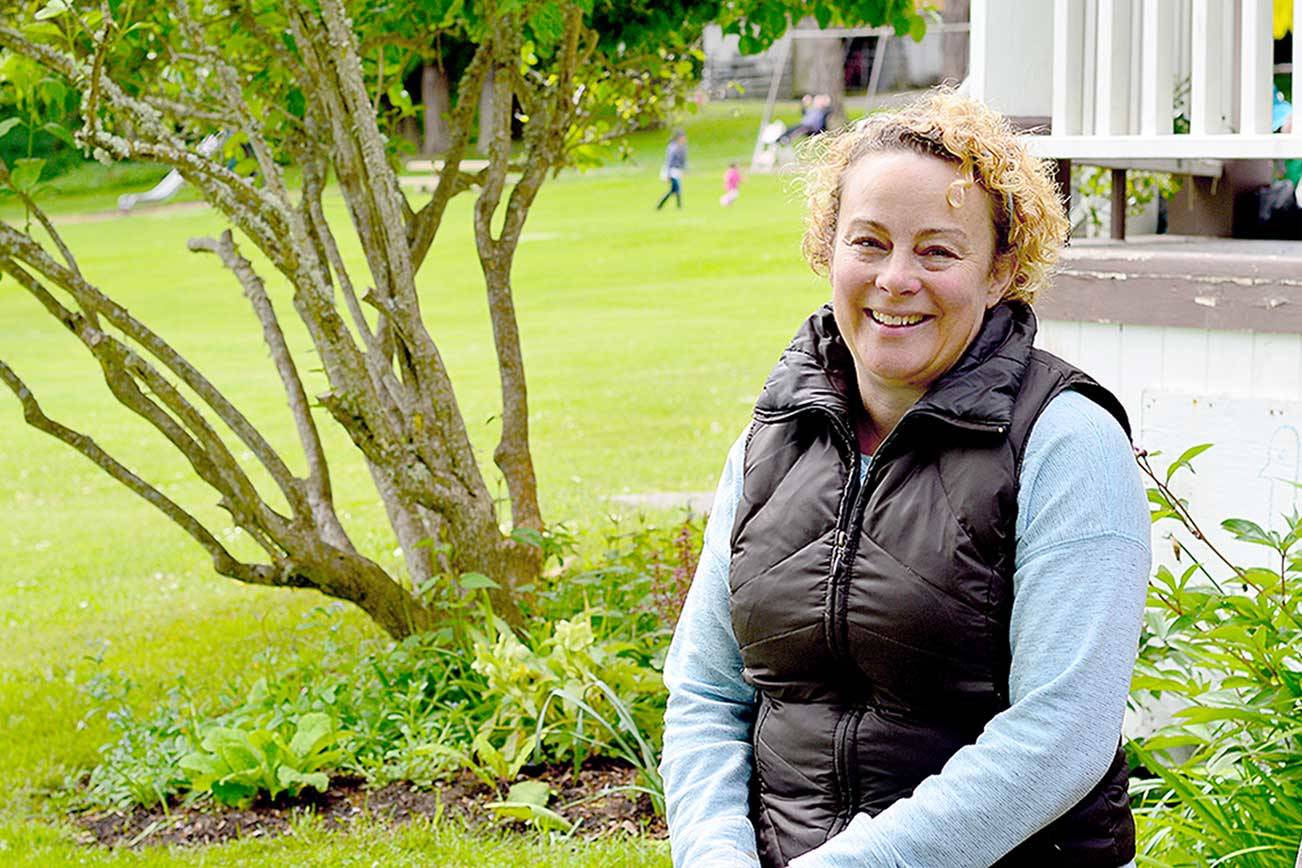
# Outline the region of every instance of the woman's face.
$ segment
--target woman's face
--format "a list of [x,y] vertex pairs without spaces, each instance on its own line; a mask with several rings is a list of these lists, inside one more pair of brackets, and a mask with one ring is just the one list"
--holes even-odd
[[999,301],[1010,278],[1009,268],[993,269],[995,238],[991,204],[985,191],[973,185],[963,190],[958,208],[946,197],[960,176],[955,164],[909,151],[890,151],[867,155],[847,169],[844,177],[830,269],[835,319],[855,361],[861,393],[867,396],[871,391],[916,393],[915,398],[956,362],[979,331],[985,310]]

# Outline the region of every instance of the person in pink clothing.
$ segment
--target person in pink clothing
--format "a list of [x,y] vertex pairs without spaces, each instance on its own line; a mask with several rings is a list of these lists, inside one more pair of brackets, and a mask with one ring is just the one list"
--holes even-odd
[[726,207],[732,204],[739,196],[739,189],[741,181],[741,175],[737,162],[732,162],[726,171],[724,177],[724,183],[725,191],[720,200],[720,205]]

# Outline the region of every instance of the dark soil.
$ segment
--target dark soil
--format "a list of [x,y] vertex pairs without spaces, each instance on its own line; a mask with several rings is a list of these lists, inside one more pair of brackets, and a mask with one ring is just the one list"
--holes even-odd
[[[472,826],[486,823],[499,828],[504,821],[484,805],[505,797],[505,789],[493,790],[466,771],[455,779],[425,791],[403,781],[368,791],[362,779],[336,775],[326,793],[309,790],[296,799],[260,800],[246,809],[169,806],[167,813],[160,808],[135,810],[129,813],[83,813],[72,818],[86,833],[87,842],[112,847],[133,847],[164,844],[203,845],[244,837],[275,836],[287,831],[292,817],[305,812],[318,816],[328,828],[343,829],[356,819],[366,816],[401,823],[418,816],[458,818]],[[607,789],[635,784],[636,770],[620,762],[598,759],[585,763],[575,779],[569,766],[541,766],[520,777],[547,781],[555,794],[549,806],[578,825],[578,836],[596,837],[618,832],[665,837],[664,820],[656,816],[646,795],[618,792],[573,805]]]

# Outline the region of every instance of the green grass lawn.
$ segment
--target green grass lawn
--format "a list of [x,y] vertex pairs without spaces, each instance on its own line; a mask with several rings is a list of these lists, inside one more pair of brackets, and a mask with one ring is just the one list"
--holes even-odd
[[[748,164],[759,108],[723,103],[684,120],[691,147],[684,210],[652,208],[663,191],[657,173],[667,133],[642,133],[632,142],[636,162],[550,180],[537,201],[519,250],[514,283],[530,386],[532,436],[546,517],[598,529],[616,509],[610,495],[711,490],[729,445],[741,430],[766,374],[803,316],[823,301],[827,291],[798,258],[802,211],[786,177],[748,177],[733,208],[718,207],[723,168],[733,159]],[[364,825],[344,836],[310,827],[284,840],[247,842],[182,853],[109,854],[82,847],[40,796],[92,762],[108,731],[79,688],[97,671],[122,674],[138,684],[138,701],[146,705],[183,674],[196,691],[215,692],[243,674],[259,650],[313,641],[298,625],[324,597],[245,587],[214,575],[204,555],[181,531],[64,445],[24,425],[16,400],[0,392],[0,630],[0,862],[156,864],[203,860],[205,864],[349,864],[349,859],[386,864],[565,864],[664,864],[662,843],[607,844],[575,854],[564,844],[474,841],[452,828],[414,827],[397,834]],[[292,458],[296,439],[257,327],[237,285],[213,257],[187,253],[185,240],[225,229],[221,215],[200,207],[79,220],[64,203],[53,208],[84,273],[184,352]],[[115,403],[86,352],[11,280],[0,280],[0,356],[25,378],[52,417],[92,432],[99,443],[201,517],[217,520],[214,498],[162,439]],[[487,466],[496,440],[499,396],[491,334],[470,229],[470,199],[455,200],[420,279],[427,321],[454,377],[465,418]],[[356,542],[388,566],[398,561],[368,476],[342,435],[322,416],[338,506]],[[345,639],[376,635],[364,618],[349,614],[341,620]],[[293,315],[285,290],[264,271],[282,314]],[[111,205],[115,191],[83,194],[73,204]],[[302,327],[288,329],[292,347],[309,347]],[[340,199],[330,200],[337,226],[347,223]],[[364,262],[355,247],[346,252],[358,277]],[[320,371],[307,371],[309,390],[323,385]]]

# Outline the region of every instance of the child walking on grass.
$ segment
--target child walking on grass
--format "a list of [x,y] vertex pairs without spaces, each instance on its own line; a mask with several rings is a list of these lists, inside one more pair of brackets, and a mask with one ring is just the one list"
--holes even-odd
[[720,205],[726,207],[732,204],[739,196],[739,188],[742,179],[738,164],[739,163],[733,162],[726,171],[724,177],[724,185],[725,191],[720,198]]

